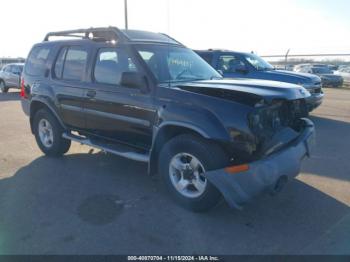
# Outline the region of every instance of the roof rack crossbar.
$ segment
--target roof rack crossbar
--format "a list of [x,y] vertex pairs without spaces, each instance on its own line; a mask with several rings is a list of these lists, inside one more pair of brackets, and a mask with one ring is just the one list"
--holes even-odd
[[[95,35],[98,39],[104,38],[108,41],[109,40],[129,40],[128,38],[122,31],[115,27],[103,27],[99,28],[95,28],[81,29],[71,30],[52,32],[47,33],[44,39],[44,41],[49,41],[49,38],[53,36],[75,37],[85,39],[90,39],[90,34]],[[82,34],[83,35],[78,35],[78,34]]]

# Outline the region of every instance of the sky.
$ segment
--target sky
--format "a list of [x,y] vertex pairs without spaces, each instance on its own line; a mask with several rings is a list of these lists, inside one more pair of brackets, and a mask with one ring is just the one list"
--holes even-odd
[[[290,54],[331,53],[350,53],[350,0],[344,0],[128,0],[128,15],[129,29],[136,29],[167,33],[190,48],[197,49],[220,48],[249,52],[253,51],[261,55],[284,54],[290,48]],[[92,1],[62,0],[58,1],[46,0],[18,0],[16,1],[2,1],[1,5],[0,44],[0,57],[26,57],[32,45],[42,40],[47,32],[99,26],[107,26],[111,25],[124,28],[124,0],[104,0]]]

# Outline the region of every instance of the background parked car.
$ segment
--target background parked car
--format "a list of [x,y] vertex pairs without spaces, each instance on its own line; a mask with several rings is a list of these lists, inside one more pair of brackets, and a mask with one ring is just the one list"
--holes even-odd
[[344,82],[348,85],[350,84],[350,66],[346,67],[343,67],[339,70],[334,73],[336,75],[341,75],[339,76],[343,77]]
[[347,64],[343,65],[339,65],[337,70],[339,71],[344,68],[350,67],[350,64],[345,65]]
[[301,72],[304,68],[308,68],[312,66],[310,63],[306,63],[302,64],[299,64],[294,66],[293,71],[297,72]]
[[334,71],[338,70],[338,66],[336,65],[328,65],[328,66],[330,70]]
[[14,64],[9,64],[3,67],[0,72],[0,90],[3,94],[4,93],[8,92],[9,88],[15,88],[20,89],[20,80],[23,69],[24,64],[22,63],[16,63]]
[[343,84],[343,77],[339,75],[335,75],[332,70],[327,67],[321,66],[313,66],[309,67],[306,67],[301,70],[301,72],[313,74],[317,75],[321,78],[322,82],[322,85],[325,87],[341,87]]
[[324,96],[321,86],[321,80],[318,76],[310,74],[304,74],[283,70],[277,70],[270,64],[257,55],[252,53],[247,53],[224,50],[216,50],[210,49],[201,51],[197,50],[196,52],[213,67],[221,73],[224,78],[244,78],[268,80],[290,83],[300,85],[309,91],[311,95],[307,100],[307,103],[309,111],[313,110],[321,104]]

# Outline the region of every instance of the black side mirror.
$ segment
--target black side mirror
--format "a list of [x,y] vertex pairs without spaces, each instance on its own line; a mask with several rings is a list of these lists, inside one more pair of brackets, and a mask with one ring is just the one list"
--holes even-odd
[[239,73],[245,74],[249,72],[248,68],[244,65],[242,64],[240,64],[236,66],[235,71]]
[[120,83],[123,87],[124,86],[131,88],[135,88],[139,89],[144,93],[148,93],[150,90],[148,82],[146,76],[137,72],[123,72],[121,76],[121,80]]

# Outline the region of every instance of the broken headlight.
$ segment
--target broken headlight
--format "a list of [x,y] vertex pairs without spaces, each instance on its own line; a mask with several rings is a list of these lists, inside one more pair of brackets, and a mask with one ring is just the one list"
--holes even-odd
[[282,124],[281,114],[280,111],[281,106],[278,102],[275,105],[258,109],[251,113],[248,120],[249,122],[249,127],[254,131],[252,132],[258,133],[263,132],[269,130],[275,130],[279,128]]

